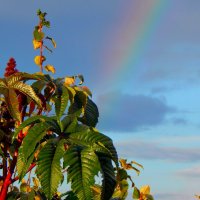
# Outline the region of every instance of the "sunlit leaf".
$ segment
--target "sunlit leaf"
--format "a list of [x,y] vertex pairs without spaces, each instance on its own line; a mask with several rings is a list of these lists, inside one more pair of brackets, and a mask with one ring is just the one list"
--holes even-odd
[[39,180],[35,177],[32,178],[34,186],[34,187],[38,189],[40,185],[40,184]]
[[142,186],[140,189],[140,193],[145,194],[150,194],[150,186],[149,185],[144,185],[146,186]]
[[46,65],[44,68],[46,71],[51,72],[54,74],[55,73],[55,69],[53,65]]
[[65,86],[69,86],[74,84],[75,82],[75,78],[73,77],[66,77],[64,83]]
[[36,65],[40,66],[46,59],[44,56],[35,56],[34,61]]
[[19,105],[16,93],[15,92],[13,89],[9,89],[8,92],[9,93],[5,96],[9,112],[10,112],[11,116],[19,121],[21,120],[21,118],[19,110]]
[[129,170],[132,169],[136,171],[139,176],[140,171],[141,170],[139,170],[133,166],[132,165],[131,163],[127,163],[127,160],[125,159],[119,159],[119,161],[123,169]]
[[135,161],[131,161],[131,163],[136,165],[142,168],[143,169],[144,169],[143,165],[140,164]]
[[34,49],[37,49],[42,47],[42,42],[35,39],[33,39],[33,45]]

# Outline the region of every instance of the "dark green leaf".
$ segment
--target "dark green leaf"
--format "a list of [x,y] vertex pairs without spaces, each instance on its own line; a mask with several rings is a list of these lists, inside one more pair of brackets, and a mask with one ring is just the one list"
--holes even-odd
[[99,114],[99,113],[98,109],[96,105],[91,99],[87,98],[87,102],[85,106],[85,110],[84,115],[82,118],[79,118],[79,122],[80,121],[85,124],[89,126],[95,127],[98,122]]
[[114,190],[116,186],[116,180],[113,166],[110,158],[109,158],[105,156],[100,155],[98,156],[101,168],[101,172],[103,177],[102,185],[103,183],[101,198],[103,200],[109,200],[114,192]]

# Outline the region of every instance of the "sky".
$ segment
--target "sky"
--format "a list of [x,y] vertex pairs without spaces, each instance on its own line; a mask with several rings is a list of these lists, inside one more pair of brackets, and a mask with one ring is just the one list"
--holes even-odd
[[97,128],[102,132],[112,138],[120,157],[126,158],[130,161],[134,160],[142,164],[144,168],[139,176],[132,172],[135,184],[139,186],[149,184],[156,200],[193,200],[195,194],[200,194],[199,182],[200,176],[200,96],[200,0],[194,0],[100,0],[52,0],[46,1],[32,0],[0,0],[0,38],[1,42],[0,49],[0,72],[3,76],[7,61],[11,56],[16,59],[18,70],[33,73],[39,71],[33,60],[37,52],[32,49],[32,35],[33,29],[37,22],[36,12],[38,8],[48,13],[47,17],[51,22],[51,29],[47,30],[48,35],[56,40],[57,47],[52,54],[45,52],[48,62],[56,67],[55,77],[83,74],[86,86],[90,88],[93,94],[93,99],[99,107],[100,117]]

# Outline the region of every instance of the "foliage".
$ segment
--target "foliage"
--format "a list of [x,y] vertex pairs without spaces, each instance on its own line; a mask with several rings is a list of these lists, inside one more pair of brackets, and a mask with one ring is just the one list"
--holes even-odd
[[[139,173],[139,170],[132,165],[143,167],[135,162],[127,163],[125,159],[118,160],[118,155],[111,139],[97,130],[95,127],[98,121],[99,114],[97,106],[92,100],[92,93],[86,86],[82,86],[84,79],[82,75],[68,76],[61,78],[54,78],[47,74],[43,74],[43,68],[48,72],[55,73],[54,65],[48,64],[44,66],[46,59],[44,55],[44,50],[52,51],[45,43],[47,40],[51,42],[54,48],[56,48],[56,43],[54,39],[46,35],[43,31],[43,27],[50,28],[50,22],[46,20],[46,14],[39,10],[37,14],[39,18],[39,22],[33,32],[33,47],[40,52],[34,59],[35,64],[39,66],[40,72],[32,74],[24,72],[19,72],[16,68],[16,63],[13,57],[10,59],[5,70],[4,78],[0,78],[0,140],[1,146],[0,151],[2,163],[0,165],[2,173],[0,180],[0,199],[28,199],[43,200],[50,199],[54,200],[63,198],[67,200],[76,199],[84,200],[99,199],[101,200],[118,199],[124,200],[128,192],[128,178],[134,188],[133,199],[153,199],[148,186],[144,187],[139,191],[135,186],[130,176],[128,175],[127,170],[132,169]],[[66,192],[62,194],[58,192],[58,188],[62,183],[66,188]],[[101,184],[97,185],[95,177],[99,174],[102,180]],[[19,188],[13,185],[17,181],[21,182]],[[67,183],[71,184],[71,190],[67,191]],[[65,177],[67,173],[67,181]],[[32,173],[34,167],[34,173]]]

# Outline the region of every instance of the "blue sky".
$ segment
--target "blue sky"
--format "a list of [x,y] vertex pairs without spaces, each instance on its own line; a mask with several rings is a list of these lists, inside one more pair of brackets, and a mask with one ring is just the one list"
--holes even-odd
[[[139,177],[133,173],[136,185],[150,184],[156,200],[163,200],[167,199],[176,200],[194,200],[194,194],[200,194],[199,184],[200,170],[200,149],[199,145],[200,139],[200,105],[199,101],[200,97],[200,28],[199,24],[200,16],[200,2],[196,0],[162,0],[162,6],[159,0],[140,1],[136,0],[100,0],[68,0],[30,1],[0,0],[0,20],[1,28],[0,37],[1,41],[0,50],[0,71],[2,75],[9,57],[14,57],[17,62],[17,68],[21,71],[27,71],[32,73],[40,70],[34,64],[33,59],[36,54],[32,47],[32,32],[37,20],[35,13],[38,8],[47,12],[52,25],[50,30],[47,30],[49,36],[53,36],[57,43],[57,47],[52,54],[46,53],[49,62],[55,66],[57,71],[56,76],[83,74],[85,78],[85,84],[93,91],[93,98],[99,107],[100,117],[98,129],[113,139],[120,156],[125,157],[129,160],[135,160],[144,165],[144,169]],[[152,22],[142,24],[143,20],[150,16],[145,10],[151,6]],[[126,45],[134,40],[134,33],[139,31],[138,42]],[[124,55],[126,59],[122,62],[117,55]]]

